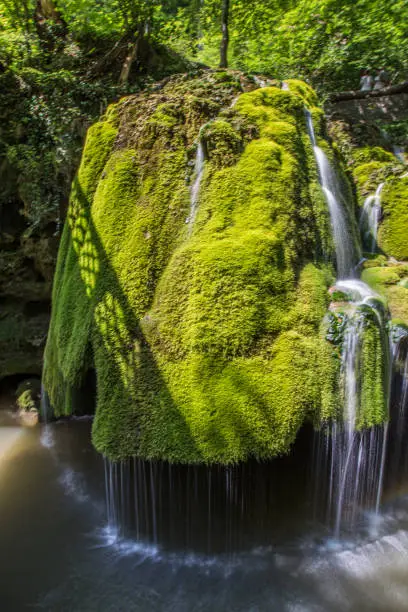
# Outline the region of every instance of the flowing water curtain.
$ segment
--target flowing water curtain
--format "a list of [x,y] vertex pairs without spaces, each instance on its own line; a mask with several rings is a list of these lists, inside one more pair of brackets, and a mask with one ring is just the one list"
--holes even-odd
[[306,123],[318,170],[320,183],[325,196],[330,216],[335,249],[338,279],[346,279],[336,283],[336,288],[347,295],[349,303],[342,318],[344,323],[341,333],[340,352],[341,356],[340,379],[340,395],[341,407],[337,416],[323,427],[323,431],[318,434],[319,439],[317,455],[318,461],[324,464],[318,469],[326,484],[327,509],[326,516],[333,526],[337,538],[344,526],[354,527],[361,508],[372,507],[378,511],[383,486],[388,430],[388,404],[390,371],[389,340],[386,327],[387,317],[377,295],[362,281],[352,279],[357,261],[361,256],[359,243],[354,241],[352,211],[343,198],[339,178],[322,148],[318,146],[311,113],[305,110]]
[[406,452],[406,437],[408,433],[408,424],[407,420],[408,412],[408,330],[397,325],[394,329],[393,358],[393,366],[394,374],[393,378],[391,406],[392,412],[391,433],[391,437],[393,452],[391,458],[391,485],[397,485],[404,478],[408,471],[408,455]]
[[200,191],[200,187],[205,166],[205,158],[204,145],[202,139],[200,138],[198,143],[194,168],[194,180],[190,192],[190,207],[189,214],[186,220],[186,224],[188,224],[188,228],[189,234],[191,234],[196,216],[198,207]]
[[367,197],[364,203],[360,221],[360,229],[362,236],[363,244],[368,248],[370,253],[375,253],[377,249],[377,238],[378,230],[381,214],[381,193],[385,183],[381,183],[378,187],[374,195],[371,195]]
[[353,222],[350,212],[341,192],[340,182],[327,156],[321,147],[318,147],[311,113],[306,108],[305,113],[307,127],[315,158],[318,170],[320,183],[327,203],[330,216],[334,244],[335,248],[337,273],[338,278],[348,278],[354,276],[354,269],[361,256],[359,246],[354,239]]

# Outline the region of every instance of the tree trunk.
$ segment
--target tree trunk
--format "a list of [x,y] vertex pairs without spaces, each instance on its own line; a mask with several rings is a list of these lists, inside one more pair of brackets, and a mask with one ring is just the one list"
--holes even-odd
[[222,15],[221,19],[222,27],[222,37],[220,49],[220,68],[228,68],[228,56],[229,34],[229,24],[228,26],[229,16],[230,0],[222,0]]
[[127,83],[132,66],[134,62],[138,55],[139,37],[135,42],[129,45],[128,52],[122,66],[121,72],[119,78],[119,84],[123,85]]
[[129,45],[128,52],[122,66],[121,72],[119,78],[119,84],[123,85],[127,83],[129,78],[130,72],[134,62],[139,59],[140,53],[142,47],[145,28],[145,24],[141,24],[138,28],[136,39],[133,43]]

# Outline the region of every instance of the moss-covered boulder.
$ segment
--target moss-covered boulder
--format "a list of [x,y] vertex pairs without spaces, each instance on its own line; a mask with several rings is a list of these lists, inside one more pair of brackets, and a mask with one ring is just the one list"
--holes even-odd
[[379,231],[378,242],[382,251],[400,261],[408,261],[408,176],[405,174],[387,182],[382,195],[382,202],[383,216]]
[[389,262],[381,266],[366,266],[362,273],[362,279],[376,291],[386,299],[392,319],[408,323],[408,264],[398,264]]
[[[45,356],[44,383],[57,416],[74,411],[74,397],[90,368],[96,370],[97,392],[93,439],[96,449],[114,460],[134,456],[183,462],[236,462],[252,456],[266,458],[287,452],[303,422],[333,408],[334,370],[331,347],[319,330],[329,299],[327,289],[333,280],[333,267],[327,263],[330,247],[330,221],[320,189],[305,122],[304,105],[316,103],[313,91],[296,81],[289,91],[273,87],[257,89],[240,74],[205,72],[196,79],[174,78],[156,91],[123,99],[89,130],[81,165],[73,186],[68,214],[61,245],[53,293],[52,321]],[[197,182],[194,160],[199,139],[207,157]],[[190,215],[192,187],[198,185],[197,215]]]

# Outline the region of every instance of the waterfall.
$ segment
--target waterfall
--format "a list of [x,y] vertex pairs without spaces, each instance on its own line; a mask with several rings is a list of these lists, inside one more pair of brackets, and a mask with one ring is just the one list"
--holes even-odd
[[364,314],[359,307],[363,306],[374,311],[376,324],[380,330],[385,353],[388,348],[388,340],[383,313],[377,309],[372,299],[379,296],[360,280],[347,280],[337,282],[336,288],[348,294],[352,302],[345,327],[341,357],[341,383],[343,402],[343,410],[339,420],[327,425],[323,433],[324,455],[320,454],[319,460],[324,462],[329,481],[327,497],[327,514],[329,521],[334,520],[334,536],[338,537],[343,527],[353,528],[362,508],[373,508],[378,512],[383,488],[388,432],[388,424],[358,430],[358,419],[360,412],[362,375],[361,362],[363,336],[365,325]]
[[408,425],[407,421],[408,411],[408,330],[399,327],[393,350],[393,365],[394,375],[392,393],[392,404],[394,411],[391,434],[393,447],[392,466],[391,470],[392,474],[393,484],[397,484],[401,476],[404,477],[408,470],[408,457],[406,451],[406,437],[408,433]]
[[406,164],[405,155],[405,148],[397,145],[393,145],[392,149],[395,156],[401,163],[405,165]]
[[374,195],[371,195],[367,197],[364,203],[363,209],[360,221],[360,228],[364,242],[369,248],[371,253],[374,253],[376,249],[378,228],[381,212],[381,193],[385,183],[381,183],[378,187]]
[[256,84],[261,88],[265,88],[267,85],[266,81],[263,80],[258,77],[259,76],[254,75],[254,77],[253,77]]
[[319,174],[319,178],[328,206],[331,223],[336,256],[337,272],[339,278],[346,278],[352,276],[358,257],[354,243],[350,224],[347,221],[347,212],[341,198],[341,192],[336,175],[324,151],[317,145],[311,113],[306,109],[306,122],[309,135],[313,148]]
[[204,147],[201,139],[198,144],[197,149],[194,170],[194,180],[190,192],[190,211],[185,223],[189,225],[189,231],[191,233],[197,212],[200,188],[205,164],[205,158]]
[[[388,423],[364,428],[359,427],[362,400],[361,393],[364,382],[363,348],[367,314],[372,313],[372,324],[378,328],[381,340],[381,348],[385,364],[383,386],[384,399],[388,408],[392,362],[386,317],[378,301],[379,296],[361,280],[350,278],[354,274],[357,251],[353,243],[352,223],[348,221],[346,205],[342,200],[338,179],[326,155],[317,144],[311,113],[306,110],[306,124],[318,169],[320,183],[328,205],[335,248],[338,280],[335,287],[350,299],[344,315],[345,321],[341,353],[340,378],[340,387],[343,404],[340,415],[332,422],[326,424],[318,435],[318,442],[316,471],[324,474],[327,501],[326,518],[333,524],[336,538],[346,528],[353,529],[362,508],[371,508],[378,512],[382,495],[389,430]],[[362,223],[368,224],[374,240],[373,249],[375,245],[380,212],[380,196],[383,185],[379,185],[375,195],[365,201]],[[320,481],[316,486],[323,486]]]

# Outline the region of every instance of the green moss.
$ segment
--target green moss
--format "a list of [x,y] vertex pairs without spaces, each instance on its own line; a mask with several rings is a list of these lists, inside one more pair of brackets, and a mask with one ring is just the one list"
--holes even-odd
[[312,107],[318,107],[318,99],[315,91],[308,85],[304,82],[296,79],[289,79],[285,82],[287,82],[290,92],[298,95],[307,106]]
[[164,103],[159,105],[158,105],[155,111],[149,119],[149,123],[170,128],[175,126],[178,122],[177,118],[181,110],[174,104],[168,103]]
[[33,411],[37,411],[40,407],[40,383],[38,379],[29,379],[23,383],[18,386],[16,393],[16,401],[18,408],[22,411],[26,412]]
[[353,154],[353,158],[356,164],[356,165],[360,165],[369,163],[374,162],[388,162],[395,163],[395,159],[393,154],[385,150],[381,147],[362,147],[354,150]]
[[384,423],[388,419],[386,390],[387,365],[385,360],[386,350],[385,343],[389,340],[384,335],[375,320],[367,320],[362,339],[360,373],[361,371],[360,407],[357,424],[358,428],[365,428]]
[[200,133],[201,138],[204,140],[207,157],[210,160],[218,167],[231,166],[236,162],[243,147],[243,142],[241,136],[228,121],[217,119],[204,126]]
[[404,265],[392,265],[380,267],[370,267],[363,270],[362,279],[365,282],[386,299],[392,317],[404,321],[408,323],[408,290],[404,285],[403,281],[408,273],[408,264]]
[[[271,86],[241,95],[231,116],[211,122],[203,130],[208,149],[195,222],[189,227],[185,222],[189,209],[185,143],[197,140],[200,117],[193,111],[176,113],[168,126],[169,108],[148,107],[142,121],[137,99],[120,104],[120,133],[106,118],[91,130],[72,193],[70,207],[61,247],[54,289],[52,322],[47,345],[44,382],[57,415],[73,411],[73,394],[90,366],[95,368],[97,376],[97,405],[92,438],[97,450],[114,459],[136,456],[182,462],[235,462],[253,456],[265,458],[287,452],[303,422],[335,411],[337,364],[333,365],[332,349],[319,330],[328,302],[327,288],[332,281],[332,268],[323,262],[322,245],[330,244],[328,213],[317,190],[317,174],[304,119],[304,100],[300,89],[294,94]],[[251,142],[241,137],[239,123],[256,125]],[[148,123],[160,116],[161,127],[152,139]],[[127,117],[143,122],[137,131],[123,125]]]
[[389,163],[385,163],[381,161],[370,161],[353,168],[353,175],[356,182],[359,193],[363,196],[363,199],[359,201],[363,204],[363,200],[366,196],[375,192],[379,184],[385,181],[388,176],[392,175],[393,169],[393,165]]
[[383,190],[382,199],[383,219],[379,230],[378,243],[381,249],[388,255],[400,260],[408,260],[408,177],[405,176],[388,181]]

